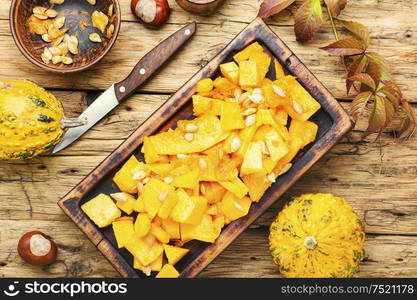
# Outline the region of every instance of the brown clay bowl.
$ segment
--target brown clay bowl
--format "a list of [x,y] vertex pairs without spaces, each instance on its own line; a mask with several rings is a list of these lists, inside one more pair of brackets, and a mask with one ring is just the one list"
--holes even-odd
[[[98,0],[94,6],[90,5],[86,0],[65,0],[63,4],[52,7],[60,14],[58,16],[65,15],[66,18],[64,28],[68,28],[68,34],[77,36],[79,43],[79,53],[76,55],[69,54],[73,59],[74,63],[67,65],[60,63],[55,65],[51,63],[46,65],[42,60],[41,57],[45,47],[50,47],[52,44],[44,42],[40,36],[30,32],[28,24],[28,20],[32,13],[34,7],[37,6],[51,7],[49,0],[13,0],[10,9],[10,26],[13,38],[18,48],[27,59],[34,64],[46,70],[59,73],[69,73],[82,71],[92,66],[98,62],[110,51],[118,36],[121,22],[121,10],[118,0]],[[114,7],[113,17],[109,19],[109,26],[112,22],[115,27],[113,35],[110,39],[105,38],[98,29],[92,26],[91,15],[95,10],[101,11],[107,15],[108,9],[112,3]],[[89,35],[94,32],[99,33],[103,41],[102,43],[95,43],[90,41]],[[80,24],[86,19],[89,25],[82,30]]]
[[180,6],[185,10],[191,13],[206,16],[213,14],[218,8],[224,4],[225,0],[176,0],[179,6]]

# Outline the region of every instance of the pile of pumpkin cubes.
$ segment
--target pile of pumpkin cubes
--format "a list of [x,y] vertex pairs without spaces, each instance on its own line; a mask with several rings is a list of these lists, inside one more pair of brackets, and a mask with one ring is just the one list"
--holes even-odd
[[[209,78],[200,81],[192,98],[195,119],[178,121],[176,128],[145,138],[143,144],[144,163],[133,155],[117,173],[113,179],[120,191],[109,196],[102,194],[84,204],[81,209],[100,227],[112,225],[119,249],[124,247],[132,254],[134,267],[149,275],[154,271],[158,271],[157,277],[179,277],[174,265],[190,251],[182,246],[192,240],[214,243],[225,225],[248,214],[252,203],[260,200],[266,190],[283,174],[291,168],[291,162],[300,149],[315,140],[318,128],[316,124],[307,120],[320,109],[320,104],[300,85],[294,77],[285,75],[282,67],[277,60],[273,61],[260,44],[254,43],[234,56],[234,61],[220,65],[222,76],[213,80]],[[275,68],[276,81],[265,78],[271,66]]]

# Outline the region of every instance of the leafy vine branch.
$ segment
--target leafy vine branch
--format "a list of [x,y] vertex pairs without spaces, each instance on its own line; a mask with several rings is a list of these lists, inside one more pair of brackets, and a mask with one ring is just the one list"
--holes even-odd
[[[322,48],[331,55],[340,56],[346,71],[346,87],[348,96],[354,90],[351,108],[351,116],[356,122],[369,109],[368,127],[365,131],[364,136],[374,133],[378,133],[377,140],[384,130],[390,129],[397,138],[401,140],[409,138],[414,135],[417,127],[417,119],[411,106],[404,97],[400,88],[392,79],[391,70],[386,60],[377,53],[369,50],[370,42],[369,29],[359,22],[342,20],[337,18],[349,2],[345,0],[304,0],[296,12],[294,29],[297,41],[304,42],[311,40],[320,29],[324,22],[323,7],[325,8],[336,41]],[[296,0],[264,0],[261,4],[258,16],[264,18],[277,14],[293,4]],[[341,38],[337,28],[336,23],[349,31],[349,36]]]

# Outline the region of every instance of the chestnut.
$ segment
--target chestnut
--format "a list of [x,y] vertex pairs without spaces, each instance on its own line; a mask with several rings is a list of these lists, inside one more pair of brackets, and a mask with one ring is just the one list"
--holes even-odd
[[134,15],[141,19],[142,22],[147,26],[156,28],[160,26],[165,23],[168,19],[170,11],[170,8],[167,0],[131,0],[131,9]]
[[17,248],[19,254],[23,260],[32,265],[37,266],[42,266],[47,265],[52,263],[56,260],[57,254],[57,247],[54,241],[48,238],[46,235],[39,231],[33,231],[25,234],[20,238]]

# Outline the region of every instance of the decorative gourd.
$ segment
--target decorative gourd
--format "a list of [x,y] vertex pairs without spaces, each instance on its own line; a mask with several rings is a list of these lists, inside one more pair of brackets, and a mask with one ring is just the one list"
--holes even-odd
[[351,206],[342,198],[327,194],[306,194],[289,201],[271,225],[269,238],[270,248],[273,258],[283,276],[288,277],[350,277],[357,271],[358,267],[364,256],[364,243],[365,237],[364,226]]
[[18,160],[29,159],[46,152],[50,151],[61,139],[64,132],[63,128],[79,126],[85,124],[78,119],[65,119],[62,105],[56,97],[31,81],[25,80],[9,80],[0,82],[0,159],[5,160]]

